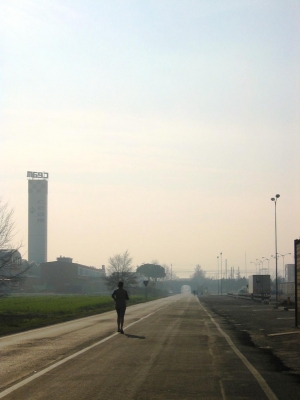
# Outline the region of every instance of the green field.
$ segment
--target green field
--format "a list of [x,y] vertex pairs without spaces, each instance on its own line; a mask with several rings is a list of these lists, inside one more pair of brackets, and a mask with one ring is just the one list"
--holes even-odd
[[[110,296],[99,295],[91,296],[82,296],[72,295],[66,296],[60,295],[52,296],[12,297],[0,298],[0,336],[19,332],[71,320],[109,311],[114,310],[114,302]],[[144,302],[145,298],[142,296],[131,296],[128,305]]]

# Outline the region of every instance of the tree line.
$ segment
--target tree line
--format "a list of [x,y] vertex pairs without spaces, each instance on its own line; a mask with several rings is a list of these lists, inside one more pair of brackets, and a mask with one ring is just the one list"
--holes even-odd
[[125,286],[128,288],[136,286],[140,283],[140,278],[143,277],[147,280],[152,280],[156,284],[158,279],[163,279],[167,277],[166,268],[160,265],[155,261],[151,263],[143,264],[137,267],[135,272],[132,263],[132,259],[127,249],[123,254],[117,254],[109,258],[108,263],[108,275],[104,279],[105,283],[108,288],[112,289],[116,287],[119,281],[123,281]]
[[[150,263],[145,263],[134,268],[132,264],[132,258],[127,249],[124,253],[116,254],[108,259],[107,275],[103,278],[104,282],[108,289],[113,289],[117,287],[119,281],[123,281],[126,288],[134,288],[141,284],[142,280],[150,281],[155,288],[163,288],[163,282],[177,282],[176,291],[180,291],[180,283],[175,273],[171,271],[168,265],[160,265],[158,261],[154,260]],[[0,198],[0,295],[5,290],[9,290],[20,285],[20,282],[26,278],[26,271],[32,267],[32,263],[25,262],[25,268],[16,268],[21,261],[24,262],[21,258],[20,252],[21,244],[17,245],[13,244],[14,232],[14,210],[9,207],[8,203],[4,203],[2,198]],[[217,293],[234,291],[247,286],[247,278],[238,276],[237,279],[226,279],[218,280],[206,277],[206,273],[198,263],[189,279],[190,285],[192,290],[196,290],[202,293],[212,292]]]

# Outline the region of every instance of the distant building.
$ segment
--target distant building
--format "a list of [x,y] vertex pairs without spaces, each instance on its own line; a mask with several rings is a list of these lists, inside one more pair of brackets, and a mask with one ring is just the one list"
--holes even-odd
[[69,257],[65,257],[61,256],[57,258],[57,261],[64,262],[72,263],[73,261],[73,259]]
[[96,292],[104,288],[104,284],[102,279],[106,274],[104,265],[100,270],[94,267],[82,265],[77,263],[73,263],[72,258],[59,256],[56,261],[43,263],[40,264],[40,272],[41,276],[40,280],[41,284],[45,286],[46,291],[61,293],[77,293]]
[[21,263],[22,265],[22,258],[21,254],[19,250],[13,249],[0,249],[0,267],[6,268],[18,268],[19,270]]
[[47,226],[48,204],[48,181],[47,181],[49,174],[44,172],[37,172],[27,171],[28,185],[28,261],[33,262],[34,261],[37,265],[47,261]]
[[285,270],[286,282],[295,282],[295,264],[286,264],[285,266]]

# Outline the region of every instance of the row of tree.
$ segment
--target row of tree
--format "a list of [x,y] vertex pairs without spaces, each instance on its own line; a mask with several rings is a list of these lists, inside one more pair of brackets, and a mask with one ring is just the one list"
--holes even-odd
[[165,267],[158,265],[156,261],[152,263],[144,264],[136,268],[135,272],[132,265],[132,258],[127,250],[122,254],[117,254],[114,256],[109,258],[108,263],[108,275],[104,278],[106,284],[108,288],[112,289],[116,287],[119,281],[123,281],[126,287],[133,287],[139,284],[141,279],[151,280],[155,281],[155,287],[158,279],[163,279],[167,276]]
[[[110,289],[116,288],[119,281],[123,281],[127,288],[131,288],[140,284],[142,280],[152,281],[154,287],[162,287],[162,281],[178,281],[177,275],[171,271],[169,266],[165,265],[160,266],[157,260],[140,265],[134,270],[132,263],[132,258],[127,250],[122,254],[117,254],[109,258],[108,262],[107,275],[104,279],[106,286]],[[26,270],[14,268],[17,259],[21,262],[21,256],[19,252],[21,245],[17,246],[13,245],[13,239],[14,223],[13,216],[14,212],[0,197],[0,293],[5,288],[10,288],[17,285],[24,277]],[[220,281],[211,278],[207,278],[205,271],[198,264],[190,278],[189,283],[192,289],[200,288],[220,292]],[[235,280],[231,279],[222,280],[222,291],[234,290],[239,286],[243,286],[247,284],[246,278],[239,277]],[[32,266],[28,263],[26,269],[28,269]],[[181,286],[179,281],[176,287]]]
[[[20,252],[21,244],[17,245],[13,243],[15,223],[13,218],[14,210],[9,207],[8,203],[4,203],[0,197],[0,295],[17,286],[25,277],[25,272],[33,266],[27,262],[27,268],[18,268],[23,261]],[[133,287],[139,284],[141,277],[147,278],[148,280],[153,279],[156,284],[157,279],[164,278],[168,275],[168,269],[161,266],[156,262],[149,264],[144,264],[140,266],[134,272],[132,264],[132,258],[127,250],[122,254],[118,254],[108,259],[108,275],[104,278],[107,287],[111,289],[116,287],[119,281],[123,281],[127,287]]]

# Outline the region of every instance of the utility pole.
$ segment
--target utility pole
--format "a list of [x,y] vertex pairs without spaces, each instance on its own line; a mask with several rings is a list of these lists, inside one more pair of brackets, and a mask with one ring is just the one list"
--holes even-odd
[[219,256],[217,256],[217,272],[218,270],[217,274],[218,288],[218,296],[219,294]]
[[277,201],[280,196],[279,194],[275,194],[277,195],[273,198],[271,198],[271,201],[273,201],[275,205],[275,254],[276,260],[275,258],[276,264],[276,271],[275,269],[276,277],[276,282],[275,280],[276,288],[276,303],[275,307],[277,310],[278,306],[278,261],[277,242],[277,220],[276,207]]
[[171,265],[171,290],[173,293],[173,289],[172,278],[172,263]]
[[221,259],[221,297],[222,295],[222,252],[220,253]]

